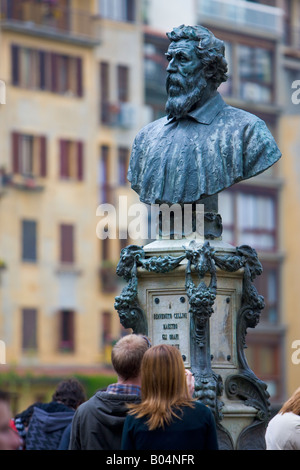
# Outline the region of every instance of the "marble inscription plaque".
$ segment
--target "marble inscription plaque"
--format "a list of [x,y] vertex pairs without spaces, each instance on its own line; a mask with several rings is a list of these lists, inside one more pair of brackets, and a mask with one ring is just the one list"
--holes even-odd
[[153,345],[165,343],[177,347],[181,353],[184,361],[185,367],[190,367],[190,319],[188,302],[187,297],[184,291],[179,291],[171,294],[169,290],[167,292],[157,291],[152,291],[149,296],[148,300],[149,310],[148,308],[149,316],[148,320],[149,326],[149,335]]

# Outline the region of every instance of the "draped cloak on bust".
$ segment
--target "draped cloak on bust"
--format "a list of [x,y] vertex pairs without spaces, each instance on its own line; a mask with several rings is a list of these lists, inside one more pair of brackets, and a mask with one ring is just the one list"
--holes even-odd
[[253,114],[226,104],[218,92],[202,106],[188,113],[185,117],[180,119],[163,117],[145,126],[137,135],[134,141],[128,171],[128,179],[131,183],[132,189],[138,193],[141,201],[147,204],[176,203],[192,203],[221,191],[242,180],[248,179],[264,171],[274,164],[282,156],[272,135],[263,121]]

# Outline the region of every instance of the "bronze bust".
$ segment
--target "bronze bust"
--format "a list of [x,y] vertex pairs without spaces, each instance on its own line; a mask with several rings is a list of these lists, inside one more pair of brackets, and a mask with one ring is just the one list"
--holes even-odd
[[223,190],[242,180],[248,179],[264,171],[275,163],[282,156],[273,137],[264,122],[253,114],[226,104],[217,90],[220,84],[227,80],[227,63],[224,56],[224,43],[202,26],[191,27],[183,25],[166,34],[171,41],[166,56],[168,60],[166,87],[168,94],[166,106],[166,116],[151,123],[142,128],[134,140],[128,172],[128,179],[133,190],[137,192],[141,201],[147,204],[181,204],[198,202]]

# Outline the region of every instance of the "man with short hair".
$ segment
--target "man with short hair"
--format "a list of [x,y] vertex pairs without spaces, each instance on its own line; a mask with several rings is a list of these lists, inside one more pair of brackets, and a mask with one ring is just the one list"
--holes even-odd
[[141,393],[140,371],[142,359],[146,351],[151,345],[147,337],[140,335],[130,334],[120,339],[113,348],[111,356],[112,364],[117,376],[117,383],[109,385],[105,391],[99,391],[92,397],[78,408],[73,418],[69,450],[117,450],[121,448],[121,441],[124,422],[128,411],[127,404],[139,402]]

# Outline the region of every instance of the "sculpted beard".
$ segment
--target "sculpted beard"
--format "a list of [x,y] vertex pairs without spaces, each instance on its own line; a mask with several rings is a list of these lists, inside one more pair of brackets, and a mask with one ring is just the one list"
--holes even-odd
[[207,82],[203,76],[197,77],[194,76],[190,77],[182,77],[180,74],[172,73],[167,76],[166,87],[168,94],[168,98],[165,109],[169,117],[174,117],[179,118],[184,117],[201,98],[207,85]]

